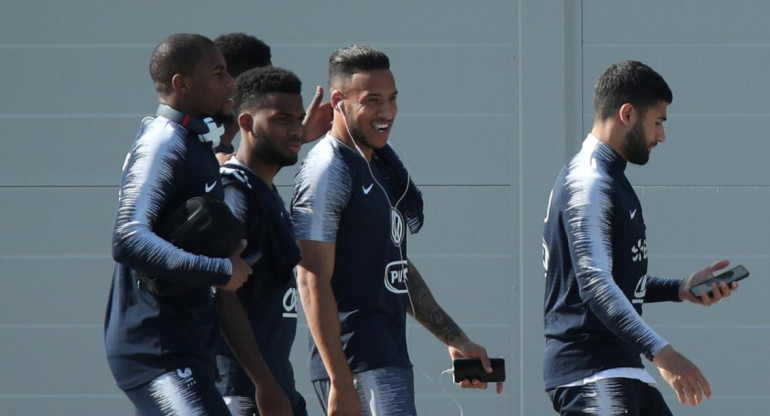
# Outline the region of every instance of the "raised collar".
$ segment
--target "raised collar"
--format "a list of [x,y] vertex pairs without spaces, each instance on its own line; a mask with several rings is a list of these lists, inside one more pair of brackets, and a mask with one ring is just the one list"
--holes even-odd
[[180,112],[165,104],[160,104],[156,112],[157,115],[168,119],[182,126],[193,133],[199,135],[203,135],[209,132],[209,128],[206,122],[202,120]]
[[624,171],[627,165],[627,161],[620,154],[593,135],[589,133],[583,143],[583,149],[590,151],[592,155],[591,157],[599,161],[610,169],[615,169],[620,171]]

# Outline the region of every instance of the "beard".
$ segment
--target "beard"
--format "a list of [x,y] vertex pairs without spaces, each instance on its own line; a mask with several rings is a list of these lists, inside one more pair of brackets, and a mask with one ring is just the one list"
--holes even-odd
[[638,165],[645,165],[649,160],[650,154],[650,150],[645,138],[645,133],[644,128],[641,122],[638,120],[626,134],[625,138],[624,151],[628,161]]
[[375,148],[366,138],[364,134],[358,125],[350,125],[349,130],[350,138],[360,145],[373,149]]
[[350,134],[352,139],[353,140],[360,145],[373,149],[373,146],[370,144],[361,130],[358,126],[352,126],[350,130]]
[[259,129],[258,139],[259,143],[254,151],[255,153],[261,161],[268,163],[272,165],[281,167],[295,165],[298,159],[298,155],[291,155],[283,153],[275,144],[273,140],[269,138],[263,130]]

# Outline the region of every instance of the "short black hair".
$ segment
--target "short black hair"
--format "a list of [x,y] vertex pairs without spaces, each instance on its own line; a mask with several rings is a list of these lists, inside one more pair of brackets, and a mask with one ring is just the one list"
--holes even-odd
[[235,114],[239,114],[244,109],[263,102],[267,94],[274,93],[301,94],[301,81],[293,72],[279,67],[268,66],[250,69],[239,76],[234,87],[233,98],[235,102]]
[[206,37],[198,34],[177,33],[167,37],[156,47],[151,56],[149,68],[150,75],[155,85],[156,91],[160,94],[169,94],[173,90],[172,79],[175,74],[189,74],[201,60],[206,48],[215,47],[214,41]]
[[221,35],[214,39],[215,43],[220,50],[226,62],[228,72],[233,78],[237,78],[241,74],[249,69],[271,65],[271,48],[261,40],[251,35],[240,32]]
[[614,64],[607,68],[596,83],[594,94],[594,105],[595,115],[605,121],[625,103],[630,103],[643,114],[648,108],[663,102],[670,104],[673,100],[672,92],[665,80],[650,67],[638,61],[626,60]]
[[341,48],[333,52],[329,59],[329,82],[330,88],[334,85],[349,80],[355,73],[366,72],[385,69],[390,69],[390,62],[388,56],[384,53],[370,46],[353,45]]

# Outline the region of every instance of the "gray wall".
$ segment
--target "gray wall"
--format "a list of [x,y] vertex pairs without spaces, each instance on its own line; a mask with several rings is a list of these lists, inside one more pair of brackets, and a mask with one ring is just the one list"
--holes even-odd
[[[315,84],[325,85],[326,59],[335,48],[354,43],[372,44],[390,54],[400,94],[400,112],[391,139],[405,157],[427,200],[426,228],[410,241],[411,255],[444,307],[491,355],[506,357],[509,380],[501,397],[489,391],[460,391],[439,373],[450,365],[446,350],[419,325],[408,329],[409,348],[414,362],[420,415],[461,414],[455,400],[467,415],[550,415],[550,406],[541,387],[543,277],[540,244],[545,204],[554,177],[591,127],[593,84],[604,67],[619,59],[645,60],[669,81],[675,96],[667,124],[668,138],[644,168],[630,167],[628,173],[645,207],[652,274],[681,276],[725,256],[754,272],[734,298],[710,309],[680,304],[648,305],[644,317],[680,351],[693,360],[710,380],[715,397],[697,410],[679,406],[667,385],[660,387],[676,414],[763,414],[770,403],[763,347],[770,339],[764,296],[770,288],[762,273],[770,266],[764,220],[770,199],[766,158],[770,147],[764,135],[768,121],[769,5],[761,1],[704,2],[693,0],[636,2],[511,0],[356,3],[339,0],[319,2],[115,2],[30,0],[4,5],[0,18],[0,126],[4,148],[0,155],[0,344],[0,414],[132,414],[131,406],[115,386],[104,359],[102,324],[112,267],[109,246],[121,165],[143,115],[153,112],[157,102],[146,69],[152,48],[171,32],[196,32],[212,37],[235,30],[255,34],[273,46],[275,64],[295,70],[304,82],[306,104]],[[314,415],[319,413],[306,373],[306,327],[302,321],[293,353],[299,389],[307,395]],[[293,169],[285,169],[278,178],[282,193],[288,198]]]

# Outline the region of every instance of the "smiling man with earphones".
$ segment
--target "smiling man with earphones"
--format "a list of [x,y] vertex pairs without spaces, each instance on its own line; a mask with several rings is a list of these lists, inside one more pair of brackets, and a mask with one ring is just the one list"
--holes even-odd
[[[489,373],[492,369],[485,349],[471,340],[436,302],[422,277],[407,256],[406,228],[415,234],[423,223],[423,201],[406,168],[387,142],[397,111],[397,91],[388,56],[368,46],[351,46],[334,51],[329,60],[330,100],[335,109],[331,131],[311,150],[296,177],[291,210],[302,258],[297,271],[300,295],[311,333],[311,377],[319,400],[328,415],[416,415],[412,367],[406,348],[406,313],[411,315],[448,347],[451,358],[479,357]],[[469,388],[487,388],[483,382],[465,380],[459,385]]]

